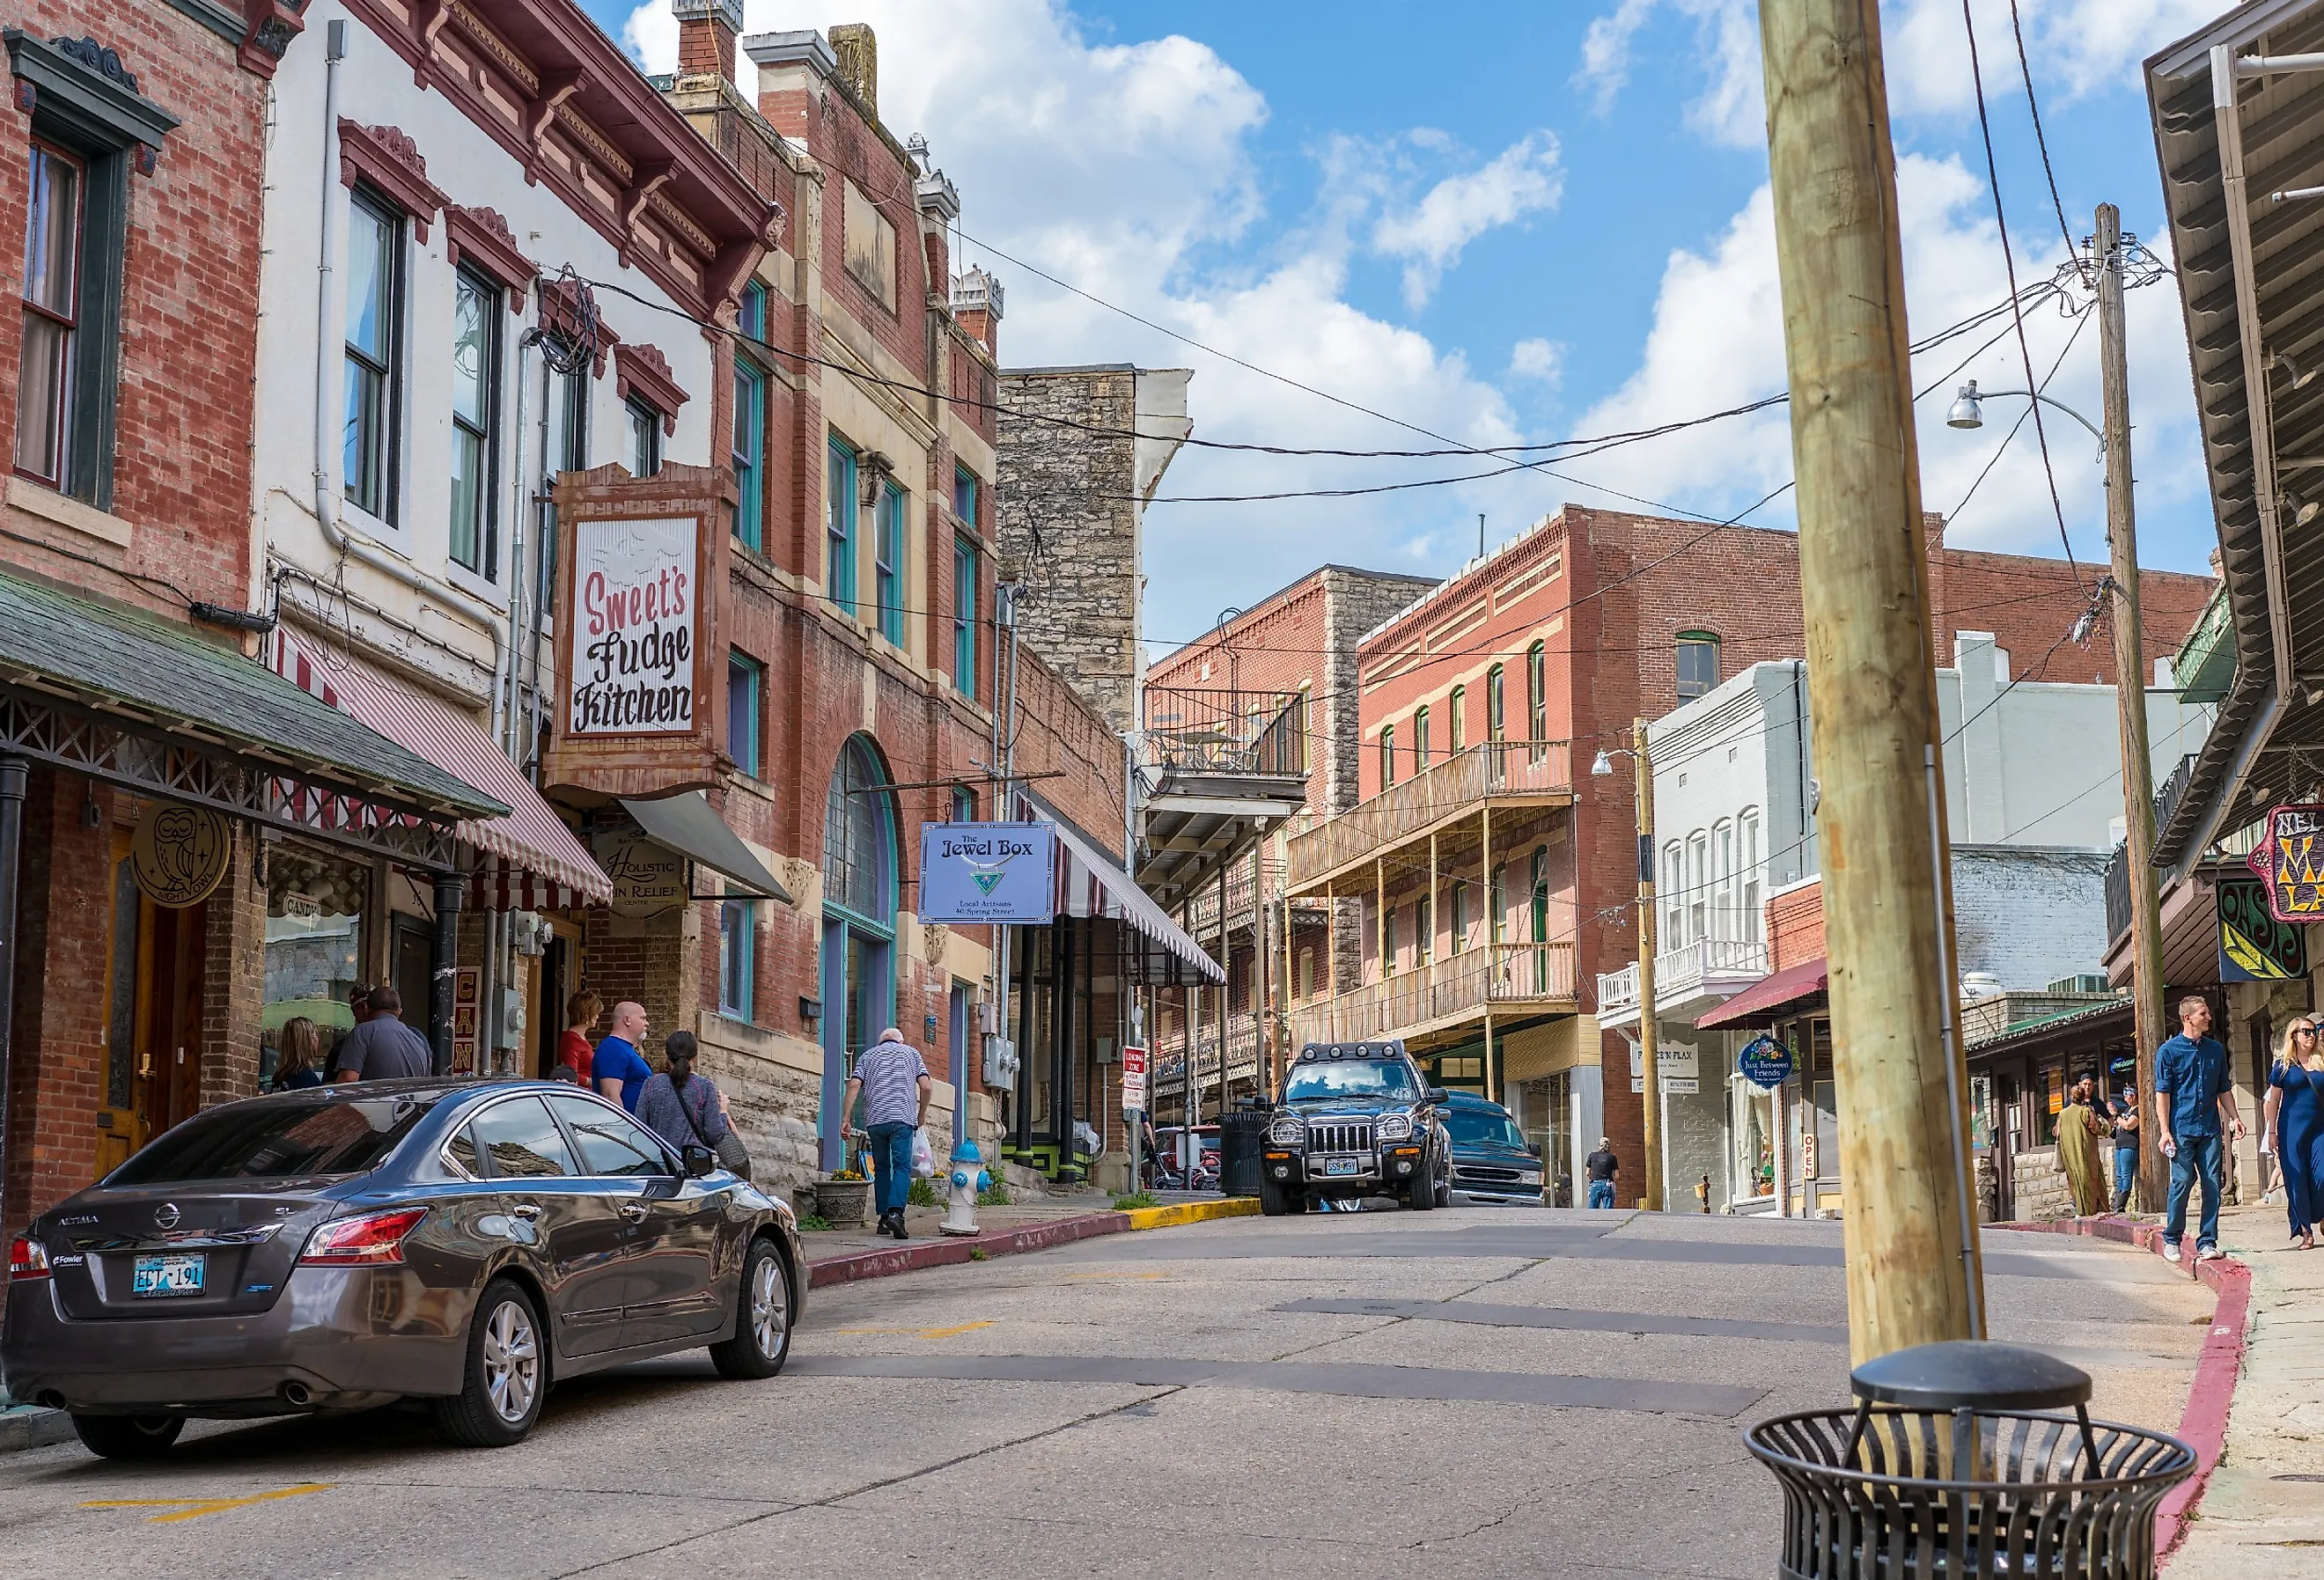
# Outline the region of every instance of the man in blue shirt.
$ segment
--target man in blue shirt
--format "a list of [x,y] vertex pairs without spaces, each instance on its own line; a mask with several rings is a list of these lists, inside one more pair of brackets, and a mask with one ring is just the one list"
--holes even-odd
[[641,1005],[626,1000],[613,1006],[610,1033],[598,1044],[592,1064],[592,1077],[598,1091],[606,1097],[619,1101],[625,1110],[634,1113],[641,1090],[653,1073],[636,1046],[647,1032],[648,1021]]
[[2188,994],[2177,1005],[2182,1031],[2158,1049],[2155,1078],[2155,1108],[2161,1150],[2172,1161],[2163,1235],[2165,1260],[2179,1263],[2189,1195],[2200,1177],[2203,1197],[2197,1252],[2198,1261],[2218,1257],[2217,1239],[2224,1150],[2220,1122],[2223,1110],[2230,1137],[2240,1139],[2245,1128],[2237,1110],[2225,1047],[2207,1035],[2212,1020],[2209,1003],[2201,994]]

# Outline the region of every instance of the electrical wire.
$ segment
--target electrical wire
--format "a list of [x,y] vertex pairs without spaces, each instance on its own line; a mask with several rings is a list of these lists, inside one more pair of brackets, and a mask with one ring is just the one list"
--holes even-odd
[[2009,0],[2013,32],[2037,148],[2069,261],[2074,265],[2076,276],[2087,290],[2095,290],[2095,282],[2081,263],[2080,252],[2066,217],[2048,150],[2022,26],[2018,0]]

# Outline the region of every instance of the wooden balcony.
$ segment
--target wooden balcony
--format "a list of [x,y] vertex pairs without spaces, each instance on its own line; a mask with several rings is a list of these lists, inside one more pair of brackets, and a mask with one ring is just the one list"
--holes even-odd
[[1484,744],[1464,749],[1349,810],[1294,836],[1288,843],[1286,886],[1293,896],[1311,895],[1396,848],[1500,807],[1570,806],[1573,798],[1568,742],[1507,742]]
[[1535,1013],[1575,1012],[1572,942],[1493,944],[1472,948],[1333,997],[1295,1006],[1291,1016],[1294,1045],[1399,1037],[1417,1047],[1451,1040],[1480,1025],[1488,1010]]

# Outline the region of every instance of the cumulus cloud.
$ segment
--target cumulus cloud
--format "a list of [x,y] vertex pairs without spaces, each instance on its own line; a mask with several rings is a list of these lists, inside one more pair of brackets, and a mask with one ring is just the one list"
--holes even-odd
[[1481,168],[1436,181],[1416,203],[1382,214],[1372,231],[1372,246],[1385,254],[1407,260],[1403,286],[1407,304],[1416,309],[1425,303],[1448,267],[1456,263],[1466,245],[1489,231],[1555,207],[1563,189],[1558,141],[1547,132],[1536,132],[1520,140]]
[[1554,386],[1562,380],[1565,348],[1560,344],[1543,337],[1532,337],[1518,341],[1512,348],[1508,370],[1511,377],[1539,381]]

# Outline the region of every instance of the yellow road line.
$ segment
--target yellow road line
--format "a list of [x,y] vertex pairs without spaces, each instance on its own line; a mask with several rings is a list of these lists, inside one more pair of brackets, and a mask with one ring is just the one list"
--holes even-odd
[[994,1322],[989,1319],[950,1326],[918,1328],[884,1327],[870,1327],[835,1330],[842,1335],[910,1335],[927,1339],[946,1338],[993,1326]]
[[1130,1209],[1126,1214],[1132,1230],[1147,1230],[1259,1214],[1260,1206],[1255,1198],[1230,1197],[1220,1199],[1183,1203],[1148,1208]]
[[85,1509],[164,1508],[175,1511],[154,1516],[150,1522],[172,1522],[328,1490],[332,1483],[306,1483],[241,1497],[213,1499],[190,1499],[187,1498],[89,1501],[78,1505]]

